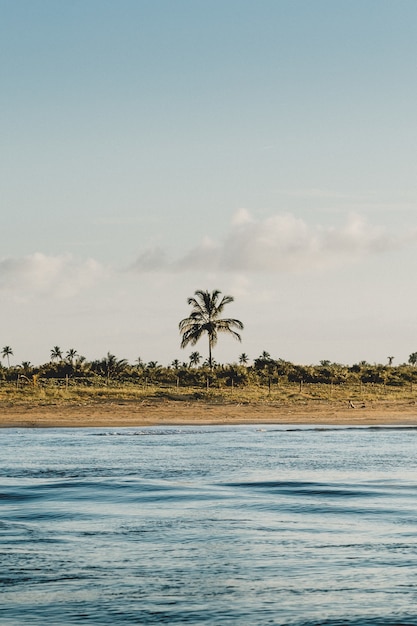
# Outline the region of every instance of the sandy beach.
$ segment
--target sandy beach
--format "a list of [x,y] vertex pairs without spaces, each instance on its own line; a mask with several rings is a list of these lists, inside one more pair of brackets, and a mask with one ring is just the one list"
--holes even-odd
[[149,400],[141,402],[109,402],[85,404],[40,404],[0,405],[0,428],[31,427],[125,427],[167,425],[289,424],[358,425],[417,425],[417,404],[408,402],[380,402],[364,407],[360,406],[353,408],[341,403],[325,403],[315,404],[307,401],[304,405],[248,404],[231,403],[215,404],[196,402],[179,402],[167,400]]

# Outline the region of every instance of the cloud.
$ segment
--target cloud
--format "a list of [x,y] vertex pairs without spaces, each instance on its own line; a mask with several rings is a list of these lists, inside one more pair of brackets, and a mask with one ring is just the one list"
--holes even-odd
[[140,272],[151,272],[160,270],[164,270],[169,264],[166,253],[159,247],[152,247],[144,251],[137,259],[131,268]]
[[416,232],[400,236],[395,236],[372,224],[358,214],[350,214],[342,226],[331,226],[311,225],[290,213],[284,213],[261,219],[254,219],[246,209],[240,209],[233,217],[229,233],[223,241],[216,242],[207,238],[179,258],[169,262],[164,251],[160,249],[148,250],[140,256],[131,268],[137,271],[166,271],[181,272],[198,270],[232,272],[282,272],[305,271],[313,269],[324,269],[360,260],[367,255],[382,254],[400,248],[417,239]]
[[51,295],[61,298],[72,297],[82,290],[91,286],[103,273],[103,268],[97,261],[90,259],[83,261],[77,261],[68,255],[49,256],[41,253],[36,253],[20,258],[6,258],[0,261],[0,290],[14,293],[26,297],[37,295]]

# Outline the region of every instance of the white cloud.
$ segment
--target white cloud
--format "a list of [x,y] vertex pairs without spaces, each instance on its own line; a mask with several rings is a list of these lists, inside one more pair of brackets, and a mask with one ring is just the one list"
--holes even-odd
[[168,264],[167,257],[165,251],[158,247],[151,247],[144,251],[137,259],[131,268],[140,272],[152,272],[165,269]]
[[20,258],[6,258],[0,261],[0,290],[10,292],[20,296],[27,297],[35,295],[51,295],[61,298],[74,296],[80,291],[92,285],[103,273],[103,268],[97,261],[90,259],[80,262],[67,255],[50,256],[40,253],[36,253]]
[[261,219],[254,219],[246,209],[241,209],[233,216],[229,233],[223,241],[217,242],[206,239],[179,258],[169,262],[161,249],[145,251],[131,268],[140,271],[174,271],[178,272],[202,270],[208,271],[249,272],[287,272],[323,269],[357,261],[368,255],[381,254],[400,248],[417,239],[416,231],[400,236],[395,236],[372,224],[358,214],[350,214],[342,226],[331,226],[311,225],[290,213],[284,213]]

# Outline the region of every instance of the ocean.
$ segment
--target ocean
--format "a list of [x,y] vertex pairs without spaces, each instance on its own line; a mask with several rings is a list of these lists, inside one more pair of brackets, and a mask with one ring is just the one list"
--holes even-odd
[[252,426],[114,428],[110,429],[4,429],[0,431],[0,618],[1,626],[42,625],[194,624],[199,625],[417,625],[417,428],[409,427]]

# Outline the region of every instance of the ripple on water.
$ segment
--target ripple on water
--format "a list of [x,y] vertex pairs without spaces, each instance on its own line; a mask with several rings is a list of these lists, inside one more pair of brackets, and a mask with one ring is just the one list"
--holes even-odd
[[417,592],[416,429],[300,428],[262,426],[252,427],[152,428],[148,429],[1,431],[0,488],[0,584],[1,590],[0,623],[11,626],[52,624],[203,624],[360,625],[417,624]]

